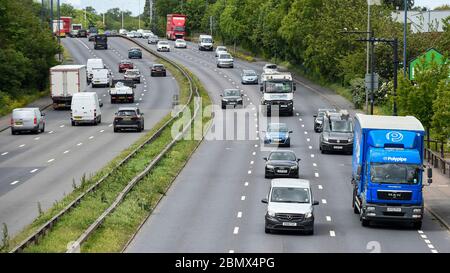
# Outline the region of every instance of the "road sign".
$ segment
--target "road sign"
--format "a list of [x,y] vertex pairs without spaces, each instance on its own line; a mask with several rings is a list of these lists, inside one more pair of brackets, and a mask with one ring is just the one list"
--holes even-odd
[[366,90],[371,91],[372,91],[372,85],[375,91],[376,89],[377,91],[379,84],[379,75],[376,73],[374,73],[373,79],[374,81],[373,86],[371,83],[372,77],[370,73],[367,73],[365,77],[365,84]]
[[447,61],[442,54],[435,49],[434,48],[430,48],[429,50],[410,61],[409,68],[409,79],[414,81],[415,77],[415,72],[416,66],[422,62],[425,66],[425,68],[431,67],[430,66],[432,62],[436,62],[437,64],[441,64]]

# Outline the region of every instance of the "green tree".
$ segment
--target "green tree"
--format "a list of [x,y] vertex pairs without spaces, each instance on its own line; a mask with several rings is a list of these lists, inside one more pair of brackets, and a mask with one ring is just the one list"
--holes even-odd
[[[435,100],[433,103],[433,110],[434,114],[432,118],[433,133],[436,139],[442,143],[450,139],[450,86],[447,80],[441,80],[436,91],[437,95]],[[443,149],[441,147],[441,151],[443,154]]]

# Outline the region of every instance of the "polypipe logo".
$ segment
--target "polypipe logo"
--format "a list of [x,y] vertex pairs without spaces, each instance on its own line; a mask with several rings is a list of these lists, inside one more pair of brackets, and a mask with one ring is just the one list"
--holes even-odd
[[392,142],[399,142],[403,140],[403,134],[399,133],[401,132],[392,131],[386,134],[386,139]]
[[399,162],[403,163],[407,161],[407,158],[399,157],[383,157],[383,159],[384,161]]

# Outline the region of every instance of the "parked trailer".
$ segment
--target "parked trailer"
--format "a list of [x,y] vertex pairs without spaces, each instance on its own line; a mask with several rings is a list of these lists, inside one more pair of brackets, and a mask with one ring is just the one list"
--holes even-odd
[[87,88],[86,69],[86,65],[58,65],[50,69],[50,84],[51,96],[53,101],[53,105],[54,109],[67,108],[71,106],[71,101],[73,94],[82,92],[86,92]]

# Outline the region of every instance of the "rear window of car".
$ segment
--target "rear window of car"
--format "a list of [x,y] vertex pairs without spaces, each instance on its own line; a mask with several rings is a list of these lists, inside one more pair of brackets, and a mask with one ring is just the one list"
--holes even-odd
[[168,45],[168,42],[159,42],[160,45]]
[[127,75],[138,75],[141,73],[139,71],[135,70],[128,70],[124,73]]
[[221,54],[220,57],[222,59],[230,59],[231,57],[231,55],[227,54]]
[[161,69],[165,67],[162,65],[153,65],[153,68]]
[[35,113],[33,109],[21,109],[19,110],[14,110],[13,112],[13,116],[16,117],[22,118],[25,117],[29,117],[34,116]]
[[120,110],[117,115],[120,116],[136,116],[136,111],[134,110]]

